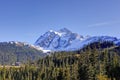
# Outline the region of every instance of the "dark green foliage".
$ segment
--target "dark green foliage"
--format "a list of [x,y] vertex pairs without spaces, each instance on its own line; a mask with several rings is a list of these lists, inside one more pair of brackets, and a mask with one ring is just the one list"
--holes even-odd
[[104,41],[102,42],[98,42],[90,43],[90,44],[85,46],[82,50],[84,50],[84,51],[89,48],[93,49],[97,48],[95,49],[101,49],[108,48],[116,45],[112,42],[108,41]]
[[[47,56],[38,60],[38,61],[31,65],[31,63],[27,64],[25,67],[15,68],[16,67],[8,68],[1,68],[0,71],[0,80],[120,80],[120,60],[119,51],[119,47],[117,47],[113,45],[113,46],[107,48],[101,49],[101,47],[93,48],[90,47],[92,46],[88,46],[84,51],[70,52],[57,52],[53,54]],[[97,45],[100,46],[102,45]]]

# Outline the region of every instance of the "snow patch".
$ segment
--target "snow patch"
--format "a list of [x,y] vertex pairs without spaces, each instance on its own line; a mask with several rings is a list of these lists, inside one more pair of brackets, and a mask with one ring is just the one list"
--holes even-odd
[[73,33],[69,30],[65,28],[62,29],[58,31],[55,31],[51,30],[48,32],[47,32],[43,35],[41,36],[43,37],[38,38],[38,39],[35,43],[35,45],[41,47],[42,51],[46,52],[49,51],[71,51],[78,50],[84,47],[84,46],[94,42],[105,41],[112,41],[116,44],[120,44],[120,40],[115,37],[105,36],[96,36],[92,37],[88,36],[84,37],[76,33]]

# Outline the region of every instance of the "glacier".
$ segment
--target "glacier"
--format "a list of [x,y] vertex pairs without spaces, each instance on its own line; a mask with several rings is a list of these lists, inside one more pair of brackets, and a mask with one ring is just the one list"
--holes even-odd
[[44,51],[73,51],[78,50],[84,47],[84,46],[94,42],[110,41],[117,45],[120,45],[120,39],[115,38],[117,37],[105,36],[92,36],[94,37],[89,36],[85,36],[85,37],[76,33],[71,32],[71,31],[66,28],[64,28],[57,31],[51,30],[48,31],[44,34],[40,36],[37,40],[34,45],[37,46],[41,47]]

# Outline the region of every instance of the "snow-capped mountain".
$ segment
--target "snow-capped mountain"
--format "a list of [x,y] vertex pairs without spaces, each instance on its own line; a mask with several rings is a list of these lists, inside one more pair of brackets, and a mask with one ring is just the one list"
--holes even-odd
[[58,31],[50,30],[38,38],[36,42],[35,43],[36,46],[39,46],[46,50],[59,51],[71,51],[80,49],[84,47],[84,46],[94,42],[108,41],[112,41],[113,42],[117,45],[120,44],[120,40],[115,37],[105,36],[96,36],[92,37],[88,36],[85,37],[76,33],[74,33],[69,30],[65,28],[59,30]]
[[57,31],[50,30],[38,38],[39,39],[35,42],[35,46],[36,45],[48,50],[58,51],[61,50],[59,51],[63,50],[66,50],[73,46],[73,43],[77,42],[75,43],[83,41],[85,38],[82,36],[75,33],[73,33],[69,30],[65,28],[62,28],[64,29],[59,29],[61,30]]

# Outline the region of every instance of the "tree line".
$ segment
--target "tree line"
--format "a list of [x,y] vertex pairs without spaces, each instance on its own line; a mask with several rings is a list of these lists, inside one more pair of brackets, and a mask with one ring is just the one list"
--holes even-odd
[[87,46],[84,50],[73,52],[56,52],[52,54],[47,56],[44,58],[42,58],[37,61],[33,63],[29,62],[29,63],[25,65],[25,67],[16,68],[14,67],[8,68],[2,67],[4,68],[0,68],[0,80],[120,80],[120,58],[119,54],[120,47],[113,46],[109,48],[102,49],[101,47],[97,47],[96,49],[96,46],[92,47],[92,50],[90,46]]

